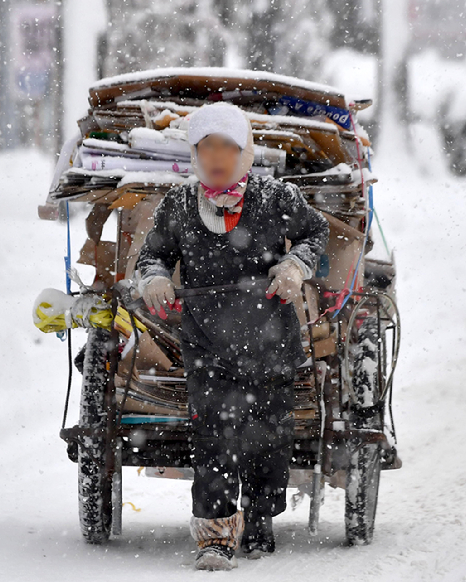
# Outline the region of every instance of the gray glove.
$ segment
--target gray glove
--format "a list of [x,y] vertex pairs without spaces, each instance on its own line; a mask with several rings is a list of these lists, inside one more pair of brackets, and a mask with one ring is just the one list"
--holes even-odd
[[162,319],[166,319],[167,315],[165,309],[168,306],[170,310],[175,309],[180,312],[182,308],[179,299],[176,299],[175,292],[175,287],[173,282],[170,278],[162,276],[153,276],[146,284],[145,280],[143,284],[142,295],[144,300],[150,312],[153,314],[157,313]]
[[297,299],[301,294],[304,273],[298,263],[291,259],[287,259],[270,268],[268,274],[272,281],[266,293],[266,297],[270,299],[276,294],[280,297],[282,303],[289,303]]

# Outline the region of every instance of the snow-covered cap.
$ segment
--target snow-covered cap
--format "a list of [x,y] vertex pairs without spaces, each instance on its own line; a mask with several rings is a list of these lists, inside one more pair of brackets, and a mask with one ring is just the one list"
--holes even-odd
[[231,177],[230,183],[224,186],[229,186],[235,184],[249,172],[254,160],[254,144],[251,124],[248,118],[240,108],[228,103],[221,102],[213,104],[204,105],[188,117],[188,139],[191,150],[191,161],[194,172],[201,182],[210,186],[197,157],[197,145],[201,139],[213,133],[220,133],[235,141],[241,149],[241,153],[237,167]]
[[240,108],[231,104],[222,102],[215,103],[203,106],[190,117],[188,129],[188,140],[190,145],[197,145],[202,139],[211,134],[221,134],[233,140],[241,149],[245,149],[248,139],[248,135],[250,128],[250,123]]

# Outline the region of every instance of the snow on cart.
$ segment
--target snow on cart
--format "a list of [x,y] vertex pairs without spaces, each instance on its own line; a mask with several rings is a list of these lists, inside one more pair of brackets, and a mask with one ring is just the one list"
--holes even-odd
[[[34,323],[45,332],[67,333],[71,360],[71,328],[82,327],[87,329],[87,342],[74,361],[83,376],[79,424],[65,427],[70,385],[69,381],[61,436],[68,444],[68,457],[78,464],[80,523],[85,540],[98,544],[121,532],[122,466],[145,467],[147,475],[169,478],[192,478],[186,385],[179,336],[181,315],[172,311],[165,320],[149,313],[137,292],[133,271],[144,239],[153,222],[153,212],[171,186],[194,180],[186,132],[188,116],[203,104],[223,100],[241,106],[251,121],[255,144],[254,172],[298,184],[309,204],[323,212],[330,225],[330,241],[314,278],[304,283],[302,296],[295,304],[301,324],[303,346],[309,359],[300,367],[295,382],[295,437],[289,486],[299,488],[294,499],[310,494],[309,531],[316,533],[325,484],[346,489],[345,531],[350,544],[367,544],[372,540],[381,470],[401,468],[391,410],[393,379],[400,343],[400,320],[395,300],[395,261],[370,259],[366,256],[372,246],[373,184],[376,180],[370,169],[370,141],[357,120],[357,112],[370,105],[370,101],[347,102],[342,94],[330,87],[290,77],[263,72],[209,68],[156,69],[102,80],[90,88],[88,114],[78,121],[80,133],[63,146],[47,201],[38,211],[43,219],[57,218],[59,205],[65,203],[69,220],[69,205],[75,202],[86,203],[89,209],[85,226],[87,235],[77,263],[96,267],[93,283],[86,287],[68,261],[68,293],[46,288],[34,304]],[[178,298],[201,293],[230,293],[238,286],[201,289],[177,289]],[[114,240],[103,240],[104,226],[112,215],[117,219]],[[256,281],[243,291],[254,293],[265,281]],[[71,292],[71,278],[79,285],[79,291]]]

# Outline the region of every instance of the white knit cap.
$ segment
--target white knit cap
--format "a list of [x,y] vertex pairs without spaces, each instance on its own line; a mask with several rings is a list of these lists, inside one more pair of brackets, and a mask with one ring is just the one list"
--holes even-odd
[[241,149],[240,159],[228,186],[235,184],[249,172],[254,160],[254,144],[251,123],[244,113],[238,106],[227,103],[222,102],[213,104],[204,105],[192,114],[188,114],[188,139],[191,151],[191,161],[194,172],[201,182],[210,186],[197,157],[197,150],[196,146],[199,141],[212,133],[220,133],[234,140]]
[[250,126],[249,121],[244,114],[238,107],[228,103],[222,102],[218,102],[213,104],[204,105],[190,117],[188,129],[188,140],[190,145],[196,145],[205,137],[214,133],[223,135],[231,139],[242,149],[246,148]]

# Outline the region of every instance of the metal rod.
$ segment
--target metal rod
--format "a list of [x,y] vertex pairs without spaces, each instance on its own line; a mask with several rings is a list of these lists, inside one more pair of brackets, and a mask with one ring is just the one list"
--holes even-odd
[[139,331],[136,326],[133,314],[129,312],[130,319],[133,331],[135,338],[135,342],[133,347],[133,351],[130,368],[127,375],[123,397],[120,406],[117,422],[117,431],[120,426],[123,412],[126,402],[131,383],[132,376],[134,371],[136,358],[139,344]]
[[312,493],[310,506],[309,523],[309,531],[312,536],[318,534],[318,526],[320,507],[320,495],[322,471],[324,444],[324,439],[326,415],[323,386],[326,378],[327,366],[325,362],[319,362],[322,367],[322,379],[319,383],[318,392],[318,397],[320,412],[320,428],[317,457],[313,470]]
[[381,340],[381,331],[380,308],[380,299],[378,296],[376,300],[377,306],[377,362],[378,366],[377,371],[378,385],[379,389],[378,392],[378,396],[383,392],[383,388],[382,363]]
[[[105,474],[107,479],[112,479],[115,466],[115,451],[117,431],[115,423],[116,409],[116,396],[115,377],[118,365],[118,358],[119,332],[112,324],[110,339],[110,365],[108,375],[108,380],[105,392],[104,399],[106,415],[106,423],[105,444],[106,448],[105,463]],[[112,297],[112,308],[113,318],[115,318],[118,305],[117,297]],[[105,502],[111,504],[111,499],[106,499]]]
[[343,409],[343,390],[342,367],[342,336],[341,331],[342,325],[342,321],[339,317],[337,324],[338,334],[338,366],[339,384],[338,388],[339,394],[339,403],[340,411],[344,410]]
[[68,380],[64,411],[61,428],[63,429],[66,423],[69,406],[70,395],[72,383],[73,368],[72,353],[72,349],[71,328],[67,330],[67,345],[68,367]]
[[395,312],[396,323],[394,333],[394,347],[392,360],[390,373],[389,375],[382,394],[381,399],[385,399],[388,390],[390,389],[393,381],[393,375],[397,365],[400,346],[400,332],[401,328],[400,317],[397,305],[389,295],[385,296],[392,302],[392,306]]
[[[395,444],[397,444],[397,440],[395,428],[394,421],[392,406],[393,386],[393,381],[390,386],[389,393],[389,413],[392,430],[392,434],[394,439]],[[395,342],[394,337],[397,329],[393,329],[392,334],[393,337],[392,342],[392,361],[395,355]]]
[[122,210],[121,208],[117,210],[117,234],[116,238],[115,261],[115,282],[119,282],[118,281],[120,262],[121,240],[122,232]]
[[123,439],[117,436],[115,446],[115,464],[112,485],[112,533],[115,535],[121,535],[122,531],[122,457]]

